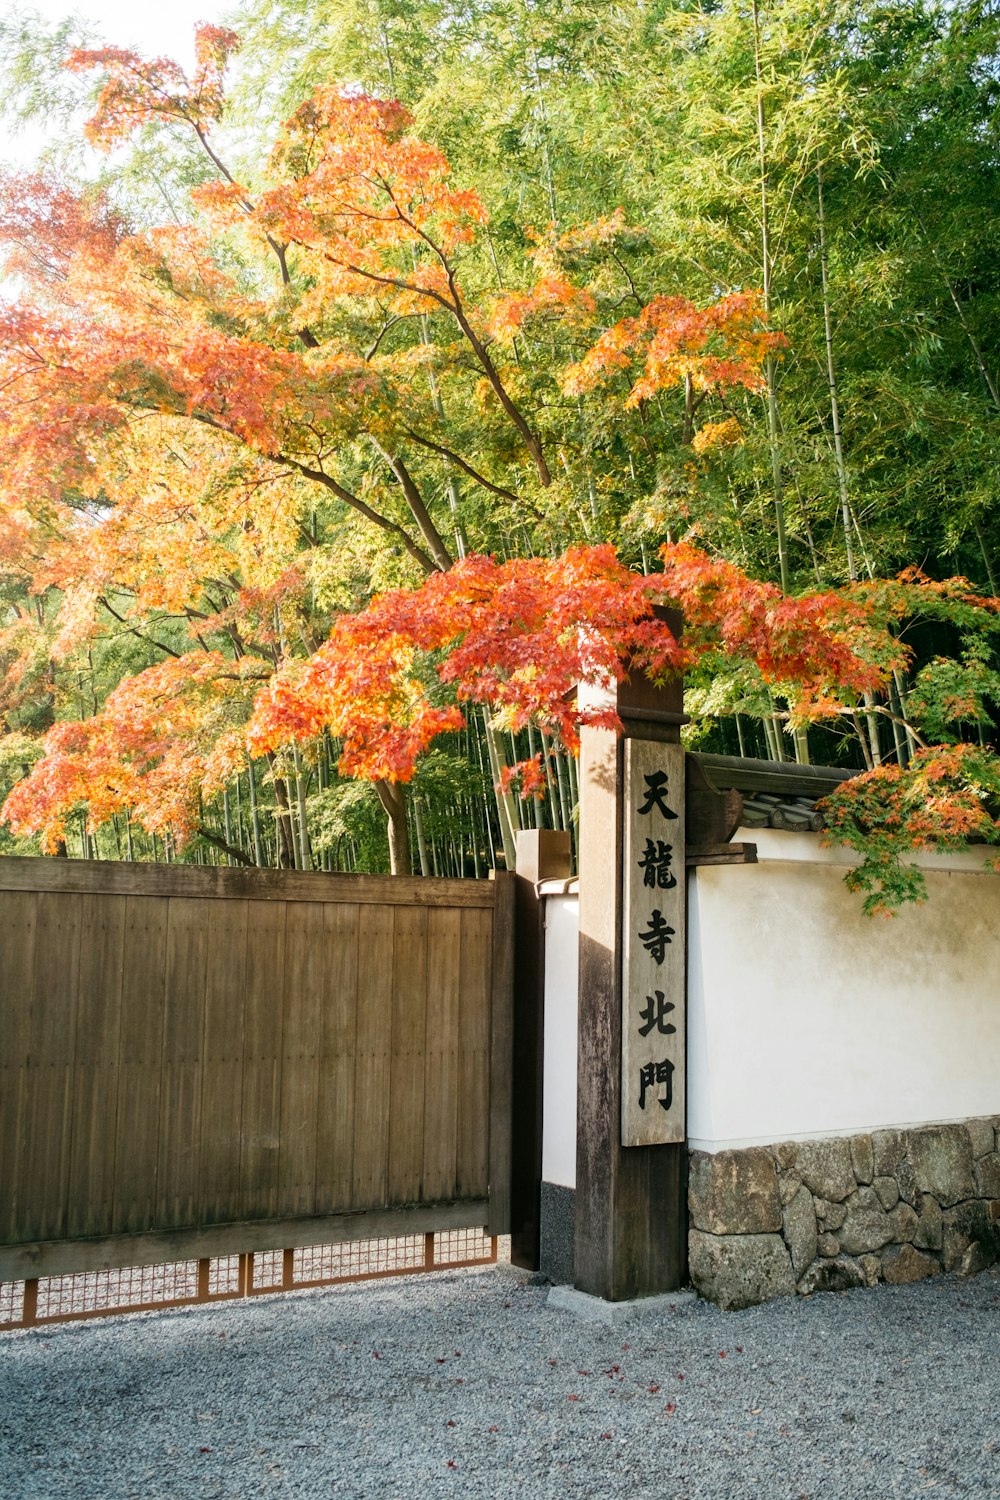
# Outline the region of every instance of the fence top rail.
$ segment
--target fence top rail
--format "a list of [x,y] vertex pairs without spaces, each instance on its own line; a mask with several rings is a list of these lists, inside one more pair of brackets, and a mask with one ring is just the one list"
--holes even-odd
[[159,865],[128,862],[88,861],[48,857],[1,856],[0,861],[0,890],[140,896],[378,905],[412,905],[432,907],[493,907],[495,882],[487,880],[361,875],[201,866]]

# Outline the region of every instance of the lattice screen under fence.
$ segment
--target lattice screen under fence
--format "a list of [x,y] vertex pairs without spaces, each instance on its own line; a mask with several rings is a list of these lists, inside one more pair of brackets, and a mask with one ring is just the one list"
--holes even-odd
[[0,1282],[0,1330],[140,1310],[152,1310],[339,1283],[496,1263],[499,1242],[481,1230],[465,1228],[385,1239],[372,1239],[176,1262],[168,1264],[45,1277],[35,1280]]

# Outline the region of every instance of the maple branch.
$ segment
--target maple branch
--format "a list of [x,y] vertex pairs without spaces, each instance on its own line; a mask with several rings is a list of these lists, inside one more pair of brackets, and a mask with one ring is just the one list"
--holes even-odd
[[[473,350],[502,407],[516,428],[534,462],[542,484],[548,486],[552,481],[540,440],[508,393],[484,343],[474,331],[465,313],[461,297],[458,291],[455,270],[442,249],[424,229],[404,213],[397,203],[390,186],[384,179],[380,180],[400,220],[426,243],[438,260],[446,274],[451,298],[450,310]],[[443,305],[448,306],[448,300],[431,292]]]
[[[404,528],[380,514],[322,470],[313,468],[289,455],[260,450],[265,458],[280,466],[290,468],[331,491],[346,504],[384,531],[397,537],[404,548],[427,574],[438,571],[440,565],[411,538]],[[205,412],[195,410],[189,413],[190,417],[230,437],[236,437],[232,429]],[[416,492],[419,505],[424,507],[418,491]],[[446,568],[452,566],[449,558]],[[434,528],[428,515],[428,523]]]
[[403,277],[377,273],[322,251],[318,252],[328,261],[358,277],[433,300],[453,317],[466,338],[503,409],[517,430],[534,463],[542,484],[548,486],[551,482],[551,476],[540,440],[508,393],[483,341],[476,335],[466,315],[457,289],[454,272],[440,250],[418,226],[411,226],[435,251],[446,268],[451,299],[431,288],[415,285]]
[[475,354],[502,407],[519,433],[534,463],[541,483],[545,486],[551,485],[551,476],[540,440],[509,395],[483,342],[474,331],[465,314],[454,283],[454,272],[449,271],[448,277],[455,301],[454,316]]
[[[415,443],[448,459],[460,468],[476,482],[497,495],[516,503],[520,503],[520,498],[512,491],[489,480],[458,454],[451,449],[430,439],[420,435],[407,427],[404,432]],[[540,519],[542,513],[535,511],[536,516]]]
[[611,251],[611,257],[619,267],[628,283],[630,290],[629,294],[636,302],[641,312],[645,309],[645,304],[637,292],[634,281],[627,267],[619,255],[616,251]]
[[384,325],[377,336],[373,345],[365,353],[365,360],[370,361],[376,354],[383,338],[395,325],[409,317],[423,316],[419,314],[402,314],[391,317]]
[[128,620],[115,610],[104,596],[99,596],[98,601],[128,632],[147,643],[152,645],[174,659],[180,660],[183,655],[163,643],[145,634],[137,628],[128,624]]
[[[212,162],[230,184],[235,187],[241,186],[209,143],[207,134],[197,121],[189,119],[204,150]],[[276,257],[283,286],[291,286],[291,277],[287,263],[287,246],[274,238],[266,229],[263,234],[266,242]],[[319,342],[307,326],[297,331],[298,335],[307,348],[319,348]],[[240,199],[240,205],[250,218],[255,214],[255,205],[244,193]]]
[[253,868],[257,868],[256,860],[212,832],[203,824],[197,824],[196,833],[207,842],[233,858],[240,864]]
[[454,562],[432,520],[417,486],[401,458],[388,452],[369,434],[370,440],[378,453],[385,459],[401,486],[408,505],[433,556],[438,570],[447,571]]
[[439,566],[431,556],[415,543],[403,527],[381,515],[323,471],[315,469],[287,455],[277,454],[266,454],[271,461],[292,468],[307,478],[327,488],[345,503],[388,533],[397,537],[405,549],[427,574],[439,571]]

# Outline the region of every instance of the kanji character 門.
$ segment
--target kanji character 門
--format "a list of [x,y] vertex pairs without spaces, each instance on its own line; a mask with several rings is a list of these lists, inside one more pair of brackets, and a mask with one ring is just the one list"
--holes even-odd
[[665,1085],[665,1096],[657,1099],[664,1110],[669,1110],[672,1103],[672,1076],[675,1066],[669,1059],[644,1065],[640,1069],[640,1108],[645,1110],[646,1095],[647,1089]]

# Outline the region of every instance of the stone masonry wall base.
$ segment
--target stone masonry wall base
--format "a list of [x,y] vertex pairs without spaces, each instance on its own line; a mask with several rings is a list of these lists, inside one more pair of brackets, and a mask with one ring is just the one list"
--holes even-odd
[[880,1130],[847,1138],[791,1142],[714,1153],[691,1152],[689,1180],[689,1255],[691,1282],[701,1294],[726,1309],[739,1309],[781,1296],[886,1284],[904,1284],[942,1273],[974,1274],[1000,1259],[1000,1115],[905,1130]]

